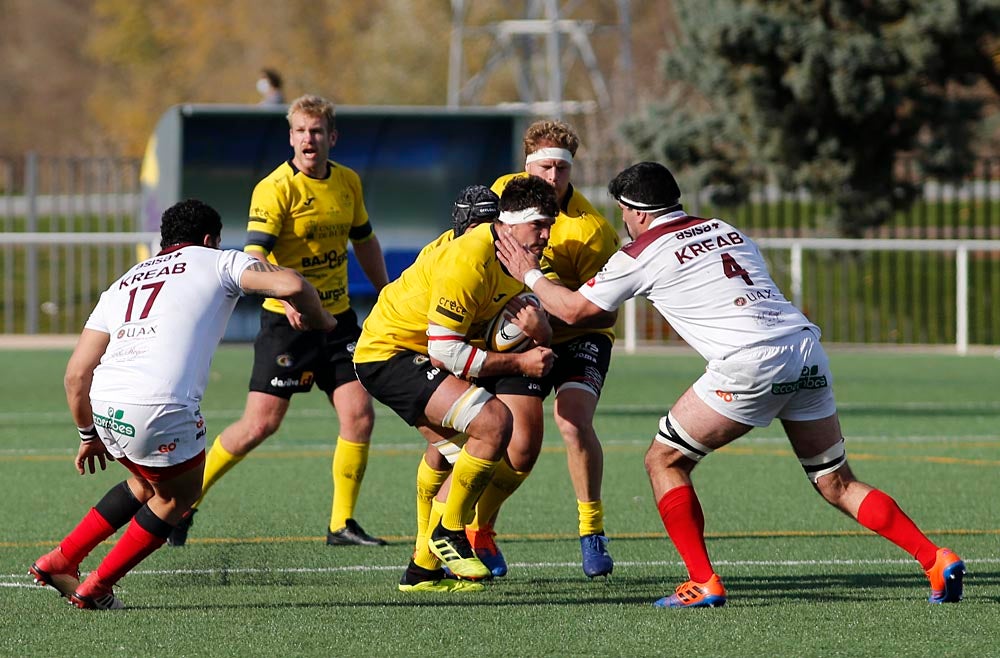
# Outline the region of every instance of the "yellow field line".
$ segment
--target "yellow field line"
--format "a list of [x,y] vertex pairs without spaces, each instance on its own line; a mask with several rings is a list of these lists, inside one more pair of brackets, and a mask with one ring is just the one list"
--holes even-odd
[[[836,531],[812,530],[777,530],[757,531],[705,532],[706,539],[747,539],[814,538],[869,536],[877,536],[867,529]],[[240,537],[188,538],[188,544],[221,545],[258,544],[281,543],[285,544],[320,543],[324,541],[324,536],[284,536],[282,537]],[[499,541],[567,541],[579,539],[577,535],[562,533],[533,533],[529,534],[497,534]],[[1000,535],[1000,529],[986,529],[943,529],[925,531],[928,535],[951,536],[989,536]],[[615,533],[610,536],[614,539],[647,540],[666,539],[665,533],[644,532],[642,533]],[[50,540],[30,542],[0,542],[0,548],[14,548],[51,547],[59,542]],[[411,536],[401,536],[383,535],[384,539],[393,543],[411,544],[415,538]],[[104,544],[113,544],[113,540],[107,540]]]

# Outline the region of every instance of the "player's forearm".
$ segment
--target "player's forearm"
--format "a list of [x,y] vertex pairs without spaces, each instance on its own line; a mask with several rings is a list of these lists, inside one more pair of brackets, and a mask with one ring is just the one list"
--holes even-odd
[[377,237],[373,236],[369,239],[354,245],[354,252],[360,266],[377,293],[389,282],[383,253]]
[[[543,277],[538,277],[532,284],[532,291],[539,297],[545,310],[551,315],[556,317],[569,325],[575,325],[586,322],[607,312],[596,307],[578,293],[570,290]],[[582,326],[593,326],[588,323]]]

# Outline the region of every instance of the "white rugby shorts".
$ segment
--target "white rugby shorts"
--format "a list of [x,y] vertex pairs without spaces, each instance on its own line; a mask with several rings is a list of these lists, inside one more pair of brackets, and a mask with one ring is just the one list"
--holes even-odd
[[833,389],[833,379],[827,356],[815,331],[806,329],[801,331],[742,349],[724,358],[709,361],[705,372],[693,385],[694,390],[704,402],[725,417],[752,426],[767,427],[776,418],[797,421],[817,420],[833,415],[836,411]]
[[205,449],[206,425],[198,407],[178,404],[140,405],[110,401],[92,400],[94,423],[99,436],[113,457],[124,457],[136,464],[150,467],[163,468],[182,464],[199,455]]

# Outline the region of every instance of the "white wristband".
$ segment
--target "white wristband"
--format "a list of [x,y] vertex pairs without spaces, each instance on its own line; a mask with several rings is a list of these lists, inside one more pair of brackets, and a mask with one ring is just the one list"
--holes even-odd
[[90,424],[87,428],[77,427],[79,436],[82,442],[89,442],[98,438],[98,434],[94,425],[95,424]]
[[540,269],[532,269],[526,272],[524,276],[524,283],[528,288],[533,289],[538,280],[544,278],[544,276]]

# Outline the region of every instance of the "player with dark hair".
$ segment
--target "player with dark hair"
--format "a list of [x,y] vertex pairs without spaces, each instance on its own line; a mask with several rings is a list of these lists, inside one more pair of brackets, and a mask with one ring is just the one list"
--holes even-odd
[[213,444],[207,456],[202,496],[170,537],[171,545],[183,546],[195,515],[205,496],[216,482],[280,427],[294,394],[310,392],[314,384],[325,393],[336,413],[340,425],[332,462],[333,497],[326,537],[327,545],[385,545],[386,541],[368,534],[353,517],[368,461],[374,414],[371,398],[357,380],[351,360],[354,344],[360,334],[357,315],[350,305],[347,274],[348,242],[353,245],[355,256],[377,293],[388,281],[382,250],[367,216],[359,174],[327,158],[337,139],[334,105],[322,97],[307,95],[293,101],[287,112],[293,157],[259,182],[252,193],[245,251],[257,259],[297,270],[316,284],[325,307],[338,319],[337,328],[329,333],[305,329],[296,310],[275,297],[264,299],[261,312],[261,328],[254,345],[254,363],[243,417],[223,430]]
[[778,417],[795,453],[812,485],[827,502],[912,555],[929,577],[932,603],[956,602],[962,599],[965,565],[953,551],[935,545],[887,494],[856,479],[848,463],[832,388],[834,379],[817,328],[778,289],[757,246],[743,232],[721,220],[689,216],[682,208],[678,185],[666,166],[646,161],[625,169],[607,187],[620,208],[632,242],[618,251],[592,280],[575,292],[547,281],[538,267],[537,257],[512,240],[498,241],[499,257],[512,274],[534,290],[549,312],[571,323],[618,308],[626,299],[645,296],[680,335],[707,360],[706,370],[660,420],[658,430],[644,459],[662,523],[687,567],[689,580],[655,603],[659,607],[680,608],[724,606],[728,595],[708,556],[704,536],[704,517],[690,474],[704,457],[758,427],[765,427]]
[[[238,298],[245,294],[265,294],[288,301],[301,315],[304,326],[330,331],[337,321],[323,309],[317,291],[296,272],[262,262],[236,250],[218,250],[222,223],[217,211],[199,201],[188,199],[164,211],[161,227],[161,252],[134,266],[104,292],[87,322],[67,366],[64,382],[68,404],[81,441],[75,461],[78,473],[95,472],[95,460],[104,471],[107,461],[118,461],[132,473],[130,478],[111,488],[58,547],[36,560],[29,571],[38,583],[54,587],[77,607],[104,610],[125,607],[111,589],[126,573],[163,544],[168,535],[200,494],[205,455],[205,426],[199,407],[208,377],[211,360]],[[128,523],[128,527],[111,550],[81,584],[79,570],[82,560],[98,545]]]
[[[504,455],[514,427],[510,408],[471,380],[511,374],[539,377],[552,367],[552,351],[540,345],[519,353],[495,353],[473,346],[470,341],[525,287],[509,276],[496,259],[495,244],[500,235],[512,235],[518,243],[540,255],[545,246],[557,205],[546,183],[534,178],[521,181],[502,200],[498,221],[480,225],[418,258],[399,278],[386,287],[365,322],[354,356],[358,377],[373,396],[418,430],[430,444],[455,455],[451,487],[439,515],[431,511],[427,543],[418,547],[399,586],[402,591],[464,591],[480,589],[481,585],[445,577],[441,561],[460,579],[477,580],[490,577],[491,571],[477,558],[465,534],[465,522]],[[546,338],[551,333],[543,312],[529,304],[514,320],[531,338]],[[464,440],[449,451],[446,444],[461,435]]]
[[[512,412],[514,426],[504,459],[499,462],[489,483],[477,502],[475,518],[490,519],[490,524],[482,530],[468,529],[467,535],[477,556],[496,578],[507,574],[506,560],[493,541],[492,527],[501,506],[521,486],[532,470],[540,453],[544,431],[543,406],[544,390],[540,380],[519,375],[476,379],[476,384],[498,397]],[[436,445],[429,445],[418,466],[416,489],[417,529],[414,548],[418,554],[426,548],[427,533],[434,528],[428,526],[433,507],[442,504],[448,488],[442,489],[451,471],[451,464],[463,439],[459,437]],[[421,255],[449,242],[472,227],[498,219],[502,207],[512,208],[521,203],[518,192],[519,186],[507,193],[507,201],[500,200],[490,189],[479,184],[462,189],[454,204],[452,216],[454,226],[422,249]],[[554,191],[545,189],[534,182],[532,186],[540,192],[554,195]],[[483,342],[473,339],[472,343],[478,346]]]

